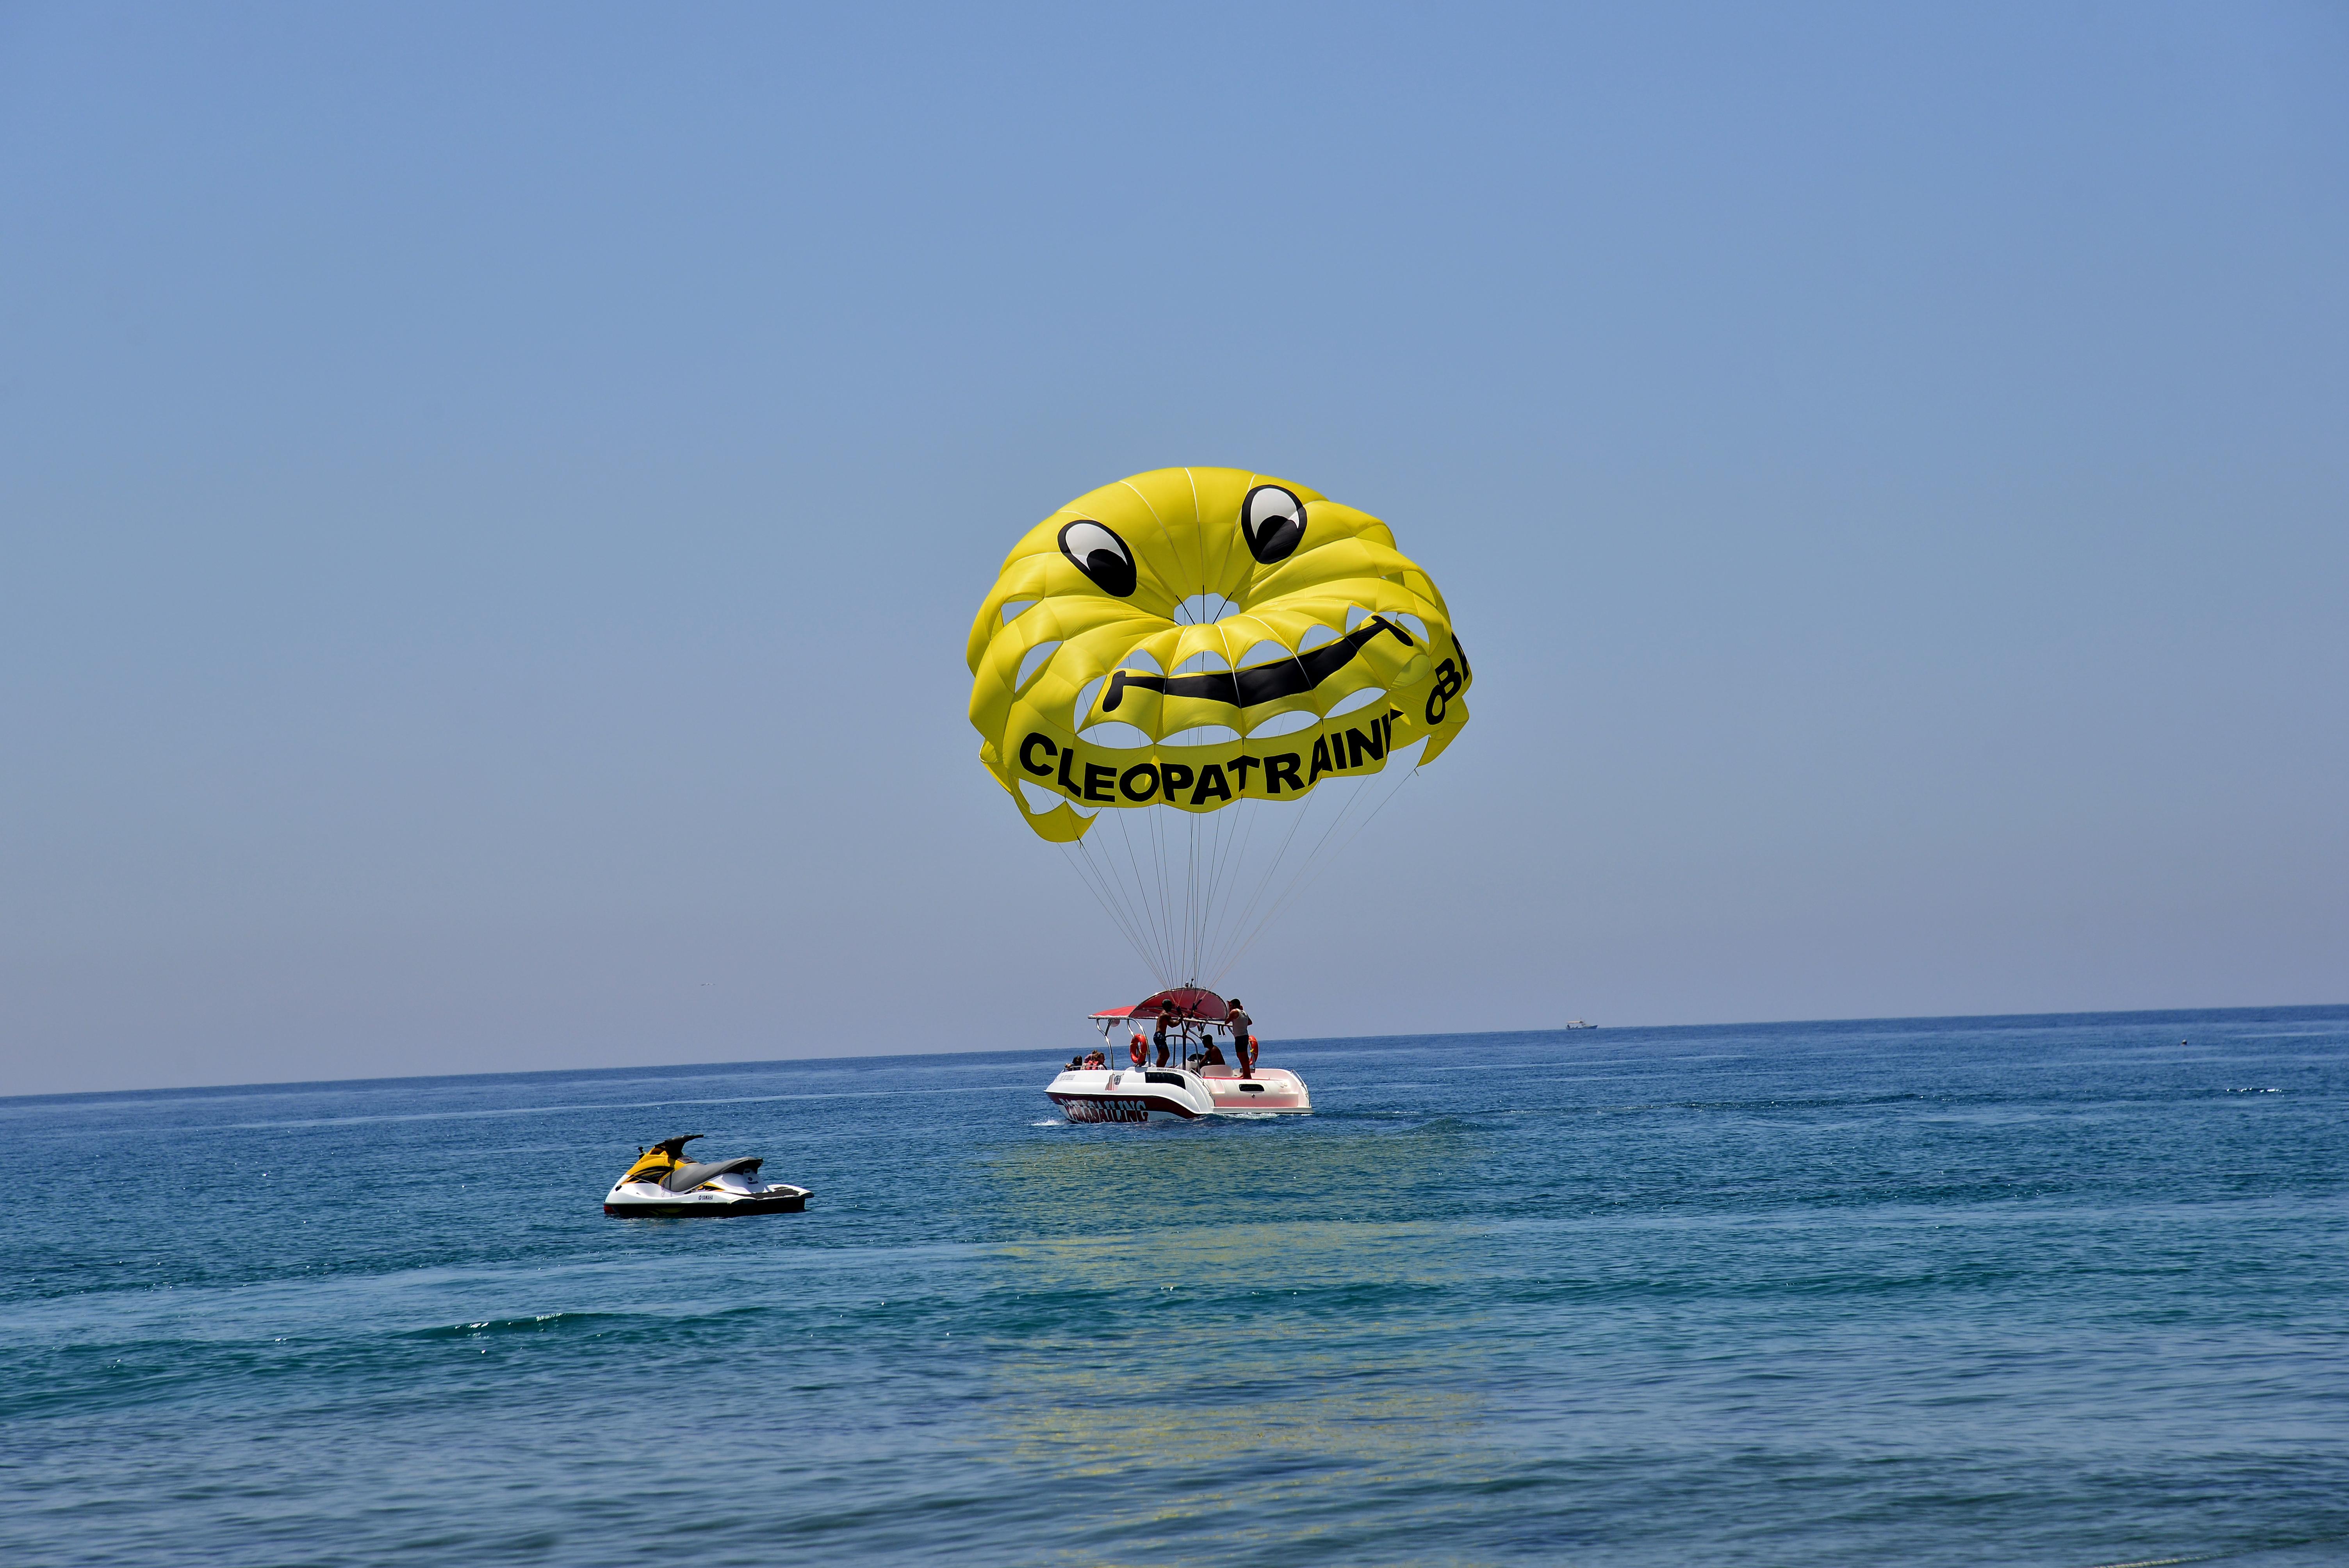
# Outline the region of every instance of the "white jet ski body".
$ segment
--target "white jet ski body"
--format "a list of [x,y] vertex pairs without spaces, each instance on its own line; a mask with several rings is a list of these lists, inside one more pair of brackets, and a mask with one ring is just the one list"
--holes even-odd
[[744,1157],[712,1162],[685,1161],[682,1146],[701,1135],[688,1135],[664,1141],[643,1152],[606,1194],[603,1209],[607,1215],[636,1217],[712,1217],[747,1213],[802,1212],[811,1191],[789,1183],[766,1181],[759,1176],[761,1158]]

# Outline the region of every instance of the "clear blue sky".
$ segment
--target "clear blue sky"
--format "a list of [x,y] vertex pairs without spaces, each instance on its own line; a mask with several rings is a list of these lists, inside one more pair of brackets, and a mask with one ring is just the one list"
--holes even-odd
[[2326,5],[996,7],[11,5],[0,10],[0,1092],[1076,1042],[1075,1016],[1137,989],[1133,960],[976,762],[961,644],[1003,550],[1064,499],[1137,469],[1199,462],[1278,471],[1385,517],[1444,588],[1478,665],[1475,722],[1244,980],[1265,1035],[2340,1001],[2349,981],[2349,13]]

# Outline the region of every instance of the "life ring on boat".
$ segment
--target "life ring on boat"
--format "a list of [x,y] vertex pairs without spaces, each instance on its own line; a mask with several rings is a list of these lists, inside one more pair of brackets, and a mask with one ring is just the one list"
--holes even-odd
[[1143,1037],[1138,1033],[1132,1036],[1129,1050],[1131,1060],[1135,1067],[1140,1068],[1145,1064],[1147,1057],[1147,1050]]

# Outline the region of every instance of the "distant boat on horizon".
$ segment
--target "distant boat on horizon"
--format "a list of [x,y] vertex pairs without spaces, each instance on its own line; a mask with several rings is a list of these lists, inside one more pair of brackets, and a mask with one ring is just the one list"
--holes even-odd
[[1568,1030],[1595,1029],[1598,1026],[1580,1019],[1568,1020],[1563,1027]]

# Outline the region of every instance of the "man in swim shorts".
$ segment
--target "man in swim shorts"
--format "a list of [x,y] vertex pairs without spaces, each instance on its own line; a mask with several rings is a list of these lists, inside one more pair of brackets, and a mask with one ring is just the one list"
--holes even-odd
[[1226,1021],[1235,1043],[1235,1057],[1243,1078],[1252,1078],[1257,1055],[1254,1037],[1250,1032],[1253,1020],[1244,1009],[1239,999],[1234,996],[1227,1006]]

